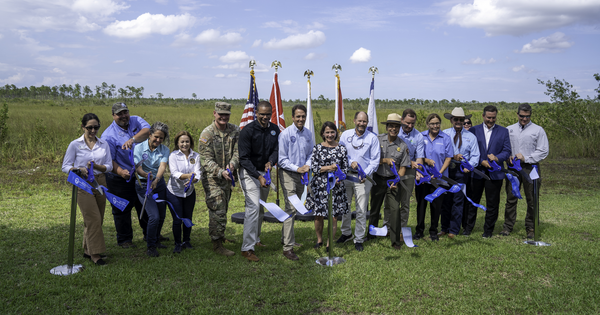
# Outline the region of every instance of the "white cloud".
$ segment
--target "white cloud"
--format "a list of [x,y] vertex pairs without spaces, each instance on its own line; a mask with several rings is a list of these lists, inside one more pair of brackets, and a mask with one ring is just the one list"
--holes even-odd
[[268,42],[264,43],[263,47],[267,49],[298,49],[313,48],[321,45],[325,42],[326,38],[324,33],[320,31],[314,31],[312,30],[305,34],[291,35],[281,40],[273,39]]
[[58,68],[55,68],[51,71],[59,74],[66,74],[66,72]]
[[375,28],[384,26],[390,23],[385,18],[391,16],[393,12],[374,9],[370,6],[357,6],[353,7],[340,8],[326,13],[333,15],[326,20],[332,23],[339,23],[348,24],[358,28]]
[[76,0],[71,7],[73,11],[84,14],[98,15],[103,16],[108,16],[123,10],[129,8],[129,5],[121,4],[114,2],[110,0]]
[[22,42],[22,46],[31,51],[36,53],[42,51],[52,50],[52,47],[40,44],[39,41],[33,39],[28,36],[28,31],[22,30],[17,30],[16,32],[19,36],[20,41]]
[[244,69],[247,67],[243,64],[245,63],[233,63],[231,64],[219,65],[212,68],[219,69],[226,69],[235,70],[240,69]]
[[312,53],[307,54],[303,59],[308,60],[312,60],[323,59],[328,55],[324,53],[323,54],[319,54],[311,52]]
[[530,0],[526,1],[518,0],[474,0],[472,4],[457,4],[447,13],[448,23],[468,28],[482,28],[488,36],[503,35],[520,35],[557,28],[579,23],[586,24],[595,24],[600,22],[600,0]]
[[494,58],[490,58],[489,60],[482,59],[478,57],[476,58],[472,58],[468,60],[462,62],[462,64],[477,64],[481,65],[490,64],[496,63],[496,60]]
[[231,63],[244,61],[248,61],[252,58],[245,53],[246,52],[240,51],[228,51],[226,55],[219,57],[220,62]]
[[227,78],[233,78],[238,76],[238,74],[231,74],[227,75]]
[[170,15],[166,16],[162,14],[157,14],[153,15],[149,13],[144,13],[134,20],[124,21],[117,21],[107,26],[104,30],[105,33],[109,35],[124,38],[132,38],[136,39],[148,36],[154,33],[164,35],[172,34],[179,30],[187,28],[191,26],[195,23],[196,19],[188,13],[185,13],[181,15]]
[[3,84],[14,84],[19,82],[25,78],[25,75],[21,73],[18,73],[14,75],[9,77],[6,79],[0,79],[0,83]]
[[69,56],[70,57],[62,56],[39,56],[34,58],[40,63],[47,66],[54,67],[75,67],[79,68],[86,67],[86,63],[82,61]]
[[512,70],[513,72],[517,72],[521,71],[525,69],[525,66],[524,65],[520,65],[520,66],[513,67]]
[[254,48],[260,46],[262,41],[259,39],[260,40],[255,40],[252,46],[252,48]]
[[218,78],[222,78],[226,76],[223,74],[216,74],[215,77]]
[[286,80],[281,83],[283,85],[291,85],[292,83],[292,81],[290,80]]
[[122,63],[126,60],[116,60],[114,61],[113,62],[113,63],[118,64],[118,63]]
[[359,63],[368,62],[371,58],[371,51],[362,47],[361,47],[354,52],[350,58],[351,62],[354,63]]
[[222,35],[219,30],[209,29],[202,32],[195,37],[195,41],[201,44],[210,45],[233,45],[237,44],[243,40],[242,35],[236,32],[228,32]]
[[529,43],[524,45],[519,53],[546,53],[544,52],[556,53],[561,52],[566,49],[572,46],[574,43],[569,41],[568,37],[563,33],[557,32],[549,36],[536,39]]

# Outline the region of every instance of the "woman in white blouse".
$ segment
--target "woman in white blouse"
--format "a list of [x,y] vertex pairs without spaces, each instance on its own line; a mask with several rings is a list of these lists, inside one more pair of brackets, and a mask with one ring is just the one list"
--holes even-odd
[[[191,220],[196,200],[196,194],[193,183],[196,183],[200,178],[201,173],[200,168],[200,159],[199,154],[191,149],[194,145],[191,134],[186,131],[182,131],[176,134],[174,148],[169,157],[169,166],[171,174],[167,187],[167,199],[173,206],[177,216],[172,213],[173,219],[173,233],[175,244],[174,253],[180,253],[183,248],[193,248],[190,242],[191,227],[189,228],[183,225],[183,240],[182,237],[182,221],[178,218],[186,218]],[[184,191],[187,184],[189,186],[188,190]],[[194,174],[193,182],[190,183]]]
[[[89,113],[84,115],[81,122],[81,126],[84,133],[81,137],[71,142],[68,147],[62,165],[62,171],[68,173],[72,170],[80,170],[83,178],[86,179],[88,175],[88,170],[92,162],[94,162],[93,170],[94,176],[99,185],[107,186],[104,173],[112,171],[112,159],[108,143],[96,136],[100,128],[100,120],[94,113]],[[107,256],[101,256],[106,250],[104,237],[102,227],[105,210],[106,200],[105,196],[94,190],[92,195],[81,189],[78,189],[77,200],[84,222],[84,233],[83,240],[84,258],[90,259],[97,265],[105,265],[106,263],[103,259]]]

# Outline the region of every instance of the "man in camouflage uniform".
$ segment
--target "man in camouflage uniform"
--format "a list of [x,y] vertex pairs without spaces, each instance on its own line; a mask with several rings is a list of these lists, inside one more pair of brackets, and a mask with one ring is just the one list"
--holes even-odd
[[224,102],[216,102],[213,114],[215,118],[213,122],[203,130],[200,137],[198,150],[200,154],[202,175],[201,179],[205,193],[205,198],[209,213],[209,234],[213,243],[213,248],[216,253],[227,256],[233,256],[234,252],[223,247],[225,228],[226,228],[228,204],[231,196],[232,182],[236,180],[230,176],[229,169],[234,177],[239,166],[238,142],[240,131],[239,127],[229,123],[231,105]]

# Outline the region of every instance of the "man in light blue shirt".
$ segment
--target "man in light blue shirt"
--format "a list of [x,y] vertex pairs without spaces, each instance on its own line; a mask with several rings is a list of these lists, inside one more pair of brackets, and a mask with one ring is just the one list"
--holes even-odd
[[[380,152],[379,141],[376,134],[365,130],[368,123],[368,117],[366,113],[361,111],[356,113],[354,119],[355,129],[348,130],[341,134],[339,143],[347,148],[348,156],[348,161],[351,168],[352,175],[357,177],[358,164],[362,167],[367,176],[371,176],[378,168],[380,159]],[[359,251],[363,250],[363,243],[365,239],[366,225],[366,213],[369,199],[369,195],[372,184],[370,182],[363,179],[360,183],[356,183],[349,180],[345,181],[348,203],[351,203],[353,195],[356,195],[356,210],[355,233],[353,237],[351,226],[351,213],[343,215],[341,230],[343,235],[335,242],[342,243],[354,239],[355,249]]]
[[[112,173],[107,173],[106,180],[108,188],[112,194],[130,201],[124,212],[112,205],[112,212],[115,224],[117,240],[118,245],[124,248],[130,248],[137,247],[132,243],[133,237],[131,211],[134,205],[139,216],[143,206],[137,197],[134,179],[129,180],[131,175],[130,173],[134,165],[130,162],[129,155],[135,144],[145,141],[148,138],[150,126],[144,119],[138,116],[130,116],[128,106],[124,103],[115,103],[112,107],[112,115],[114,120],[110,126],[103,132],[101,139],[106,141],[109,145],[113,162],[113,168]],[[143,219],[139,221],[140,226],[146,236],[147,215],[144,215]]]
[[[444,117],[450,120],[453,127],[442,131],[452,138],[454,153],[453,159],[457,161],[466,160],[473,168],[478,165],[480,154],[476,136],[463,128],[465,118],[471,118],[472,115],[465,115],[464,110],[457,106],[452,112],[444,114]],[[441,221],[441,231],[438,236],[448,235],[449,238],[455,238],[459,233],[462,222],[463,208],[465,197],[463,191],[455,193],[446,193],[442,206]],[[451,163],[448,172],[448,177],[459,183],[466,184],[470,180],[470,175],[467,169],[460,170],[461,166],[459,164]]]
[[279,154],[278,161],[279,173],[285,204],[285,212],[291,216],[283,222],[282,233],[283,255],[290,260],[299,260],[293,249],[295,242],[294,223],[296,210],[287,197],[294,195],[301,197],[304,191],[304,186],[301,182],[302,175],[309,171],[311,162],[312,150],[315,144],[313,133],[304,126],[306,119],[306,107],[300,104],[298,104],[292,107],[292,114],[293,124],[281,132],[278,140]]

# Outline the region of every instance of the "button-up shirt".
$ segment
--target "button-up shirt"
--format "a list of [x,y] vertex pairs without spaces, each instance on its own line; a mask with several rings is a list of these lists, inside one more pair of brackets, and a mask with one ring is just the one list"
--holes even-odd
[[380,157],[380,153],[379,142],[376,135],[372,132],[366,131],[360,136],[357,135],[355,129],[351,129],[342,133],[339,143],[347,148],[349,167],[354,162],[360,164],[366,174],[371,175],[376,171],[379,165]]
[[519,123],[514,124],[507,127],[509,134],[512,150],[512,154],[514,157],[517,153],[521,153],[526,160],[523,162],[531,164],[538,163],[547,157],[549,152],[549,145],[547,136],[543,128],[538,125],[530,122],[522,128]]
[[[472,133],[468,131],[463,128],[461,132],[462,140],[462,144],[461,148],[458,148],[459,141],[455,145],[452,140],[453,145],[454,155],[458,154],[462,154],[463,158],[466,160],[474,167],[478,166],[479,162],[480,154],[479,148],[476,136]],[[454,128],[450,128],[443,131],[445,133],[450,136],[450,139],[453,139],[456,134],[456,130]]]
[[129,170],[134,167],[132,166],[129,160],[129,151],[121,149],[122,145],[142,130],[146,128],[150,128],[150,126],[145,120],[138,116],[130,116],[128,129],[123,129],[113,121],[109,127],[103,132],[101,139],[105,140],[109,144],[112,160],[116,162],[121,168]]
[[[403,166],[406,167],[410,166],[409,150],[405,142],[398,137],[392,142],[389,142],[388,138],[388,134],[379,134],[378,138],[380,146],[380,153],[381,159],[386,158],[391,158],[394,160],[397,169]],[[391,167],[387,164],[380,164],[377,170],[377,174],[384,177],[390,177],[395,175],[391,170]]]
[[[454,154],[451,138],[443,132],[439,132],[435,139],[433,141],[429,136],[429,129],[422,132],[424,140],[424,144],[425,158],[431,159],[435,162],[435,166],[439,171],[443,165],[446,158],[452,158]],[[446,168],[443,173],[444,176],[448,176],[448,168]]]
[[[143,142],[136,145],[134,149],[134,160],[136,164],[140,162],[143,158],[144,153],[148,154],[148,158],[142,163],[142,168],[145,173],[152,172],[153,177],[155,177],[157,173],[161,163],[167,163],[169,158],[169,150],[166,146],[162,144],[157,147],[154,151],[151,151],[149,147],[149,139]],[[137,176],[143,179],[139,174]]]
[[301,167],[305,165],[310,166],[310,163],[312,154],[312,150],[315,144],[312,132],[306,128],[298,129],[293,123],[292,125],[283,130],[279,136],[278,143],[279,141],[279,157],[278,166],[283,169],[295,172]]
[[[87,168],[87,163],[92,160],[96,164],[104,165],[106,168],[106,172],[112,171],[112,160],[108,143],[99,138],[91,150],[85,142],[84,135],[82,136],[72,141],[69,145],[67,149],[63,160],[62,169],[63,172],[68,173],[72,167],[79,168]],[[95,169],[94,170],[94,174],[98,174],[103,173]]]
[[[415,161],[419,158],[424,158],[424,149],[423,136],[417,129],[413,128],[411,132],[407,134],[401,127],[400,132],[398,136],[405,142],[409,150],[409,157],[411,161]],[[408,165],[407,168],[411,168],[411,165]]]
[[262,127],[258,121],[252,121],[241,130],[238,145],[240,164],[247,172],[251,177],[258,179],[261,173],[265,171],[265,166],[269,161],[273,167],[278,162],[278,137],[280,132],[278,127],[274,124],[268,123],[267,127]]
[[184,174],[195,173],[195,179],[200,180],[201,176],[200,163],[200,157],[198,153],[190,149],[189,155],[187,156],[179,150],[172,151],[169,157],[169,167],[171,175],[168,183],[167,184],[167,189],[174,195],[178,197],[186,197],[192,194],[194,190],[194,186],[193,183],[186,193],[185,190],[185,186],[189,181],[189,179],[181,180],[180,177]]
[[486,148],[490,147],[489,146],[489,142],[491,138],[492,132],[492,131],[496,125],[495,124],[490,128],[489,129],[485,123],[483,124],[483,128],[486,144]]

